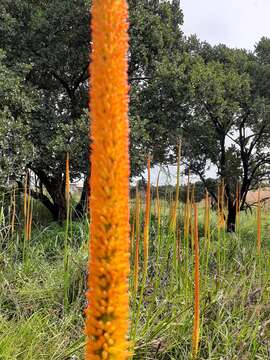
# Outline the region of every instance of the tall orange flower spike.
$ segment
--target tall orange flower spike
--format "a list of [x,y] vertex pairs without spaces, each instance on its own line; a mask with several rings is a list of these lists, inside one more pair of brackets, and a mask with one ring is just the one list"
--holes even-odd
[[69,167],[70,169],[69,160],[69,154],[67,151],[66,155],[66,159],[65,174],[65,196],[66,202],[68,207],[69,206],[70,194],[70,176]]
[[134,294],[138,293],[137,292],[138,286],[139,261],[139,251],[140,231],[140,207],[141,203],[139,189],[138,184],[137,182],[136,189],[136,205],[135,224],[135,242],[134,271]]
[[149,231],[150,221],[151,201],[151,194],[150,173],[150,165],[151,167],[150,159],[150,155],[148,155],[147,166],[147,175],[148,181],[147,179],[146,199],[145,213],[144,234],[144,270],[145,276],[147,275],[147,271],[149,254],[149,248],[148,250],[149,244]]
[[129,168],[128,145],[128,89],[127,66],[128,38],[127,5],[126,0],[92,0],[92,39],[93,43],[90,70],[91,77],[90,84],[91,138],[92,143],[91,166],[91,188],[90,211],[91,215],[90,236],[90,249],[88,289],[87,295],[88,305],[86,312],[86,333],[87,337],[86,354],[86,359],[91,360],[107,359],[112,360],[121,360],[129,358],[129,344],[127,340],[129,311],[128,304],[129,246]]
[[200,318],[200,276],[199,253],[199,248],[198,225],[198,211],[197,206],[198,205],[194,204],[194,322],[193,326],[192,349],[192,356],[194,360],[197,359],[199,346]]
[[260,255],[261,249],[261,187],[260,185],[258,192],[258,198],[257,203],[258,201],[257,210],[257,246],[258,252]]

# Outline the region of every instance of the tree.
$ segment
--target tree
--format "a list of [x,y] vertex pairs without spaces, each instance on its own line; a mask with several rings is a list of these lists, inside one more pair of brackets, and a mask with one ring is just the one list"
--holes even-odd
[[[26,161],[25,166],[31,169],[39,179],[41,184],[38,192],[31,194],[48,206],[55,220],[64,218],[66,211],[64,192],[65,157],[66,152],[70,152],[71,180],[84,176],[86,180],[81,200],[76,210],[81,213],[87,196],[88,172],[89,167],[88,160],[89,145],[88,140],[88,84],[89,48],[92,44],[89,40],[90,0],[59,0],[53,1],[17,0],[2,0],[0,6],[0,42],[6,53],[6,65],[11,68],[18,64],[31,65],[24,86],[35,90],[39,105],[28,116],[29,120],[27,132],[27,137],[34,150],[34,156]],[[182,39],[181,27],[183,19],[178,0],[168,1],[150,0],[130,0],[130,42],[129,75],[131,87],[131,139],[132,175],[142,172],[146,149],[153,139],[147,128],[145,119],[138,105],[140,92],[151,84],[158,70],[158,64],[166,58],[172,58]],[[44,186],[47,192],[41,192]]]
[[[28,117],[35,107],[35,100],[31,89],[25,89],[23,84],[25,76],[29,70],[23,66],[19,68],[11,69],[7,68],[5,64],[6,59],[4,52],[0,50],[0,185],[4,186],[9,183],[10,178],[14,177],[18,173],[22,172],[28,160],[34,156],[33,148],[27,137],[29,126]],[[21,72],[21,77],[17,74]]]
[[[177,142],[177,136],[182,135],[183,139],[184,156],[191,170],[200,177],[201,181],[206,182],[206,172],[209,168],[216,169],[217,176],[224,180],[225,187],[225,195],[228,199],[229,210],[227,227],[228,231],[234,231],[236,218],[236,191],[237,183],[241,183],[241,209],[245,208],[245,202],[248,191],[259,184],[269,173],[270,157],[269,151],[270,119],[270,97],[262,89],[260,81],[266,73],[257,55],[248,53],[242,50],[233,50],[221,45],[213,48],[203,44],[190,54],[189,60],[183,70],[178,70],[178,81],[168,88],[173,92],[170,98],[173,103],[170,122],[166,128],[170,130],[175,128],[174,135],[170,142],[172,148]],[[212,196],[216,198],[216,193],[210,191]],[[169,99],[164,94],[165,102]],[[270,79],[269,75],[263,80]],[[163,122],[165,129],[167,123]],[[170,151],[169,145],[166,151]]]
[[[87,79],[88,51],[88,27],[89,17],[86,1],[59,1],[53,2],[20,1],[14,2],[9,0],[1,2],[1,24],[0,33],[1,43],[7,54],[7,65],[11,68],[17,63],[30,65],[30,69],[25,80],[25,88],[34,88],[38,102],[36,109],[29,114],[29,125],[27,137],[34,149],[34,157],[29,158],[26,164],[39,178],[41,185],[37,194],[33,190],[32,195],[42,201],[51,212],[54,218],[60,220],[65,217],[64,176],[64,160],[67,150],[71,155],[71,173],[73,178],[79,177],[87,167],[87,119],[85,110],[87,106],[87,91],[85,83]],[[45,186],[46,192],[41,191]]]
[[228,220],[227,227],[228,231],[234,231],[236,218],[236,186],[238,181],[241,185],[240,192],[241,203],[239,208],[244,209],[247,194],[250,189],[257,186],[268,175],[270,160],[269,148],[270,122],[270,99],[259,91],[258,75],[262,70],[256,57],[243,51],[229,49],[222,46],[213,49],[214,60],[207,61],[199,61],[194,66],[191,72],[190,88],[192,116],[191,126],[196,127],[196,144],[193,136],[190,143],[194,157],[194,152],[202,152],[204,159],[197,157],[197,161],[191,161],[192,167],[203,180],[206,160],[210,160],[217,168],[218,174],[225,182],[225,193],[228,199]]

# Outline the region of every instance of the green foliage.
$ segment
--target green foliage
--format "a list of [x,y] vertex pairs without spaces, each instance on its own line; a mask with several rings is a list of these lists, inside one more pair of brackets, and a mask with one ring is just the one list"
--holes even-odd
[[1,271],[0,273],[1,287],[0,306],[1,310],[0,321],[0,358],[4,360],[19,359],[66,359],[78,346],[78,340],[83,344],[82,330],[83,326],[83,313],[84,301],[83,296],[85,289],[85,269],[87,258],[86,248],[81,248],[81,240],[76,242],[78,231],[74,233],[74,243],[69,248],[69,256],[74,259],[70,273],[70,281],[69,296],[72,303],[72,310],[63,316],[62,302],[63,294],[63,263],[62,259],[64,234],[60,234],[61,228],[57,226],[51,226],[35,232],[35,240],[28,249],[29,253],[28,261],[21,263],[21,246],[20,241],[11,243],[0,254]]
[[[187,39],[183,48],[169,65],[164,65],[158,75],[155,82],[143,92],[141,97],[144,111],[147,115],[149,125],[157,135],[157,141],[153,148],[154,158],[162,162],[175,162],[176,147],[181,137],[183,160],[192,171],[199,176],[201,181],[205,182],[209,168],[225,181],[225,192],[231,206],[232,220],[229,216],[229,222],[234,222],[235,191],[237,182],[241,182],[241,208],[244,209],[246,196],[250,188],[254,187],[269,176],[270,159],[269,155],[270,123],[270,101],[269,92],[266,88],[270,78],[269,65],[266,61],[268,50],[268,40],[263,38],[254,54],[244,50],[230,49],[224,45],[212,46],[206,43],[200,43],[196,36]],[[159,109],[157,121],[155,109]],[[150,92],[154,95],[148,101]]]
[[[29,122],[30,128],[30,140],[35,149],[35,157],[31,162],[31,167],[36,170],[41,169],[47,173],[52,172],[56,176],[64,172],[64,158],[66,150],[71,152],[71,175],[73,179],[83,173],[87,173],[88,133],[88,124],[87,111],[88,101],[87,70],[89,62],[89,43],[90,1],[81,0],[77,1],[31,2],[23,0],[15,2],[8,0],[4,0],[1,4],[1,18],[0,37],[1,43],[7,54],[7,63],[11,66],[16,63],[31,64],[31,69],[27,76],[26,86],[35,86],[40,103],[39,110],[33,113]],[[132,171],[137,173],[141,171],[140,156],[139,152],[135,150],[149,137],[144,126],[144,120],[137,105],[137,94],[143,82],[143,87],[147,86],[155,76],[159,62],[166,58],[171,58],[181,42],[181,32],[179,27],[182,23],[182,14],[180,10],[178,1],[169,2],[137,0],[129,2],[130,12],[130,56],[129,73],[131,85],[131,122],[132,134],[131,141]]]
[[[9,70],[16,68],[16,76],[22,78],[25,92],[33,91],[37,105],[27,116],[27,127],[16,127],[17,139],[9,144],[16,149],[16,141],[21,144],[26,137],[31,150],[25,163],[37,176],[50,195],[46,199],[42,193],[35,194],[54,214],[55,218],[65,212],[63,189],[65,166],[65,152],[70,151],[70,172],[71,180],[89,174],[88,154],[89,150],[88,127],[88,88],[89,46],[91,49],[91,37],[89,33],[91,0],[64,0],[38,2],[25,0],[3,0],[0,5],[0,43],[6,53],[5,64]],[[147,0],[129,0],[130,16],[130,35],[129,76],[131,88],[130,95],[130,118],[131,136],[130,147],[132,175],[141,173],[145,165],[145,156],[156,139],[147,118],[140,105],[140,93],[151,85],[159,71],[160,64],[173,59],[182,42],[181,26],[183,19],[178,0],[171,1]],[[15,162],[20,162],[15,151],[12,155]],[[24,67],[28,69],[27,73],[22,72]],[[150,91],[148,98],[152,96]]]
[[222,46],[213,48],[212,52],[217,59],[213,60],[199,58],[193,66],[190,76],[190,91],[192,111],[186,131],[195,131],[196,136],[189,138],[191,153],[197,162],[202,166],[199,156],[200,150],[205,156],[203,166],[206,166],[206,160],[210,160],[218,169],[218,173],[227,180],[231,178],[248,177],[251,184],[255,184],[260,181],[270,160],[266,154],[270,129],[269,123],[270,113],[270,98],[258,94],[258,89],[257,79],[252,71],[254,67],[258,67],[258,60],[244,51],[232,50]]
[[0,159],[0,180],[2,185],[6,183],[9,178],[15,180],[23,170],[25,166],[34,155],[34,151],[28,138],[29,132],[29,117],[35,106],[32,88],[25,89],[24,84],[24,79],[30,69],[25,66],[17,66],[11,69],[6,66],[6,57],[4,52],[0,48]]

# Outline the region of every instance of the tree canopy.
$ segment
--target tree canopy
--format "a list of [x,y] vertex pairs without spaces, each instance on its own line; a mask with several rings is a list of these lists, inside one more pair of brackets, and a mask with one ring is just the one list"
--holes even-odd
[[[174,163],[178,143],[182,138],[184,163],[206,184],[207,169],[216,169],[216,175],[224,181],[228,202],[230,206],[228,227],[234,228],[236,185],[241,182],[241,207],[245,208],[245,199],[248,191],[269,176],[270,102],[270,39],[263,37],[252,52],[240,49],[230,49],[224,45],[212,46],[194,36],[187,38],[182,34],[183,15],[178,0],[129,0],[130,14],[130,50],[129,54],[131,175],[139,175],[144,169],[148,152],[152,153],[153,163]],[[65,182],[65,156],[69,151],[71,179],[85,178],[84,192],[77,208],[78,213],[82,212],[86,198],[89,170],[88,103],[89,64],[91,60],[90,0],[62,0],[50,1],[18,0],[2,0],[0,6],[0,71],[1,99],[0,110],[1,170],[5,177],[20,182],[27,167],[37,176],[40,185],[32,195],[43,202],[51,211],[55,219],[65,218],[64,186]],[[12,166],[6,166],[7,160],[12,162]],[[211,190],[214,198],[216,193]]]
[[[20,0],[15,2],[11,0],[3,0],[0,5],[0,43],[6,53],[5,65],[10,69],[19,64],[26,66],[28,70],[23,82],[25,88],[31,88],[37,104],[28,114],[28,126],[20,136],[27,138],[33,150],[33,154],[23,165],[20,172],[15,172],[18,176],[23,174],[25,166],[33,171],[47,190],[51,204],[50,208],[55,218],[63,217],[65,212],[64,188],[65,160],[66,152],[70,153],[70,169],[71,179],[87,176],[89,143],[88,136],[88,84],[89,50],[91,50],[91,34],[89,30],[91,1],[81,0],[38,1]],[[141,112],[138,100],[140,92],[151,84],[158,71],[160,62],[173,57],[178,50],[182,39],[181,27],[183,19],[178,1],[138,0],[130,0],[130,37],[129,76],[131,87],[130,94],[131,154],[132,174],[137,174],[142,171],[149,145],[153,139],[146,128],[146,120]],[[42,194],[32,194],[41,200],[45,200]],[[17,68],[18,76],[23,75]],[[84,190],[82,200],[86,198]],[[48,206],[48,198],[44,203]],[[87,186],[87,181],[85,181],[85,191]]]
[[[267,40],[263,38],[253,54],[244,50],[230,49],[223,45],[212,47],[208,44],[193,43],[193,49],[189,49],[186,58],[178,64],[172,64],[170,71],[163,74],[163,78],[156,80],[155,94],[157,98],[152,99],[152,103],[146,103],[146,112],[151,115],[151,107],[155,107],[158,101],[162,104],[161,121],[168,144],[163,148],[164,154],[168,156],[177,143],[179,135],[183,140],[184,158],[190,170],[199,176],[202,181],[206,182],[207,170],[216,168],[216,173],[225,183],[226,194],[229,204],[228,228],[234,229],[236,211],[235,206],[235,200],[237,183],[241,183],[241,207],[245,208],[245,200],[248,192],[251,188],[255,187],[269,175],[270,157],[269,153],[270,125],[270,98],[265,85],[269,80],[268,64],[263,59],[267,58],[263,51],[268,51],[266,44]],[[212,192],[212,196],[216,198],[216,193]]]
[[33,156],[33,147],[27,136],[29,129],[29,124],[28,117],[35,107],[35,102],[33,98],[31,89],[24,87],[24,80],[28,70],[26,66],[16,66],[12,69],[8,68],[5,64],[6,57],[4,52],[0,49],[0,118],[1,122],[0,141],[0,181],[1,185],[6,184],[10,178],[15,177]]

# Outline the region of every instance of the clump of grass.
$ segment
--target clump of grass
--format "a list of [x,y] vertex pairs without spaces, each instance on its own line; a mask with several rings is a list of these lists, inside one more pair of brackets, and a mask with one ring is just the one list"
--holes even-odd
[[[69,256],[74,260],[69,271],[70,282],[68,291],[70,307],[69,312],[63,315],[62,306],[62,301],[64,293],[63,282],[63,239],[59,239],[59,227],[54,225],[34,232],[32,241],[28,251],[27,259],[23,260],[21,256],[20,242],[10,242],[5,250],[0,252],[0,262],[1,266],[0,275],[0,358],[4,360],[19,359],[66,359],[76,343],[85,344],[81,334],[83,323],[82,309],[85,305],[84,295],[86,278],[85,270],[87,261],[87,252],[84,241],[87,236],[87,226],[79,224],[80,229],[77,233],[80,237],[73,246],[68,248]],[[73,353],[82,358],[82,346]]]

